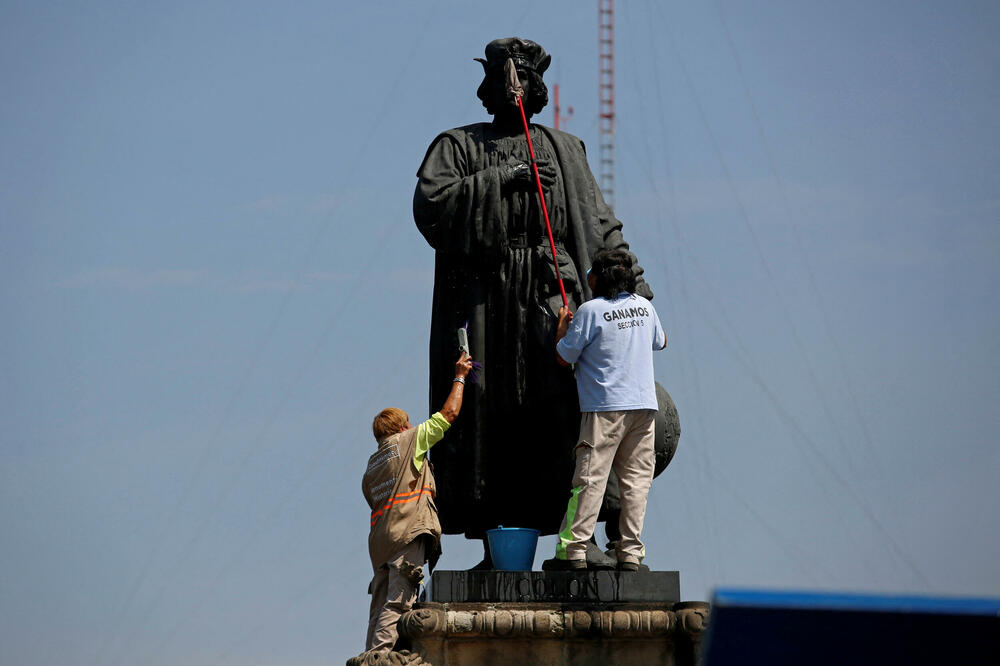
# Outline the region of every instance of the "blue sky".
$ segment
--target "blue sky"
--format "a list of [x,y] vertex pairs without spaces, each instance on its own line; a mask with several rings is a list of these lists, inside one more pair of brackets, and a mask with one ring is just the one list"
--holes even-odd
[[[362,649],[368,604],[367,513],[358,482],[371,447],[370,416],[388,404],[425,414],[433,253],[412,224],[411,199],[419,160],[437,132],[487,117],[475,96],[483,47],[492,38],[518,35],[541,42],[554,58],[546,79],[575,110],[567,126],[597,154],[596,6],[571,2],[488,4],[441,1],[418,3],[1,3],[0,8],[0,302],[6,315],[0,336],[0,581],[0,664],[316,664],[342,660]],[[645,534],[651,567],[680,571],[684,599],[707,599],[717,585],[1000,597],[997,433],[1000,395],[1000,234],[999,11],[990,2],[694,3],[617,2],[617,211],[654,291],[671,346],[656,358],[656,375],[678,404],[683,432],[675,460],[652,488]],[[451,536],[441,567],[465,568],[479,559],[478,546]],[[537,560],[551,555],[552,539],[542,539]]]

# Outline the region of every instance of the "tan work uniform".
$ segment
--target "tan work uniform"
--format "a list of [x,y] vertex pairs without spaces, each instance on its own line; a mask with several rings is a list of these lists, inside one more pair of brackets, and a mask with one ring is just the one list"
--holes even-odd
[[440,547],[441,529],[434,500],[436,488],[431,466],[426,460],[426,452],[442,437],[451,424],[438,412],[429,419],[414,428],[387,437],[380,442],[378,449],[370,458],[362,483],[363,493],[372,511],[369,541],[369,551],[374,573],[368,592],[372,595],[366,650],[391,650],[397,638],[396,623],[401,615],[409,610],[415,600],[422,568],[429,555],[438,553]]

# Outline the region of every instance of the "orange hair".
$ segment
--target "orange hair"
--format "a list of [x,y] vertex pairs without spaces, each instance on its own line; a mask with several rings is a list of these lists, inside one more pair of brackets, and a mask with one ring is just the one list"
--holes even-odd
[[381,410],[375,418],[373,422],[372,428],[375,439],[379,441],[390,435],[395,434],[399,432],[406,427],[409,421],[409,417],[406,412],[398,408],[392,407]]

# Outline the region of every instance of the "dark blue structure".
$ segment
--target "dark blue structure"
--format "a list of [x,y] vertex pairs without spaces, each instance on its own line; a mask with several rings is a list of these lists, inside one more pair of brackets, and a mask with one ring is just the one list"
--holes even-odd
[[704,666],[755,665],[782,666],[887,665],[914,666],[951,664],[1000,666],[1000,599],[948,598],[762,591],[722,589],[715,592],[709,627],[702,654]]

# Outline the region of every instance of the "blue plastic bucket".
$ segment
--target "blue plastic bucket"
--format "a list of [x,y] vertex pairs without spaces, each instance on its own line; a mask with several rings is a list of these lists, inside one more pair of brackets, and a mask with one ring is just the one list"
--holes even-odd
[[487,532],[488,540],[494,568],[506,571],[528,571],[532,570],[533,563],[539,535],[539,531],[531,528],[506,528],[500,526]]

